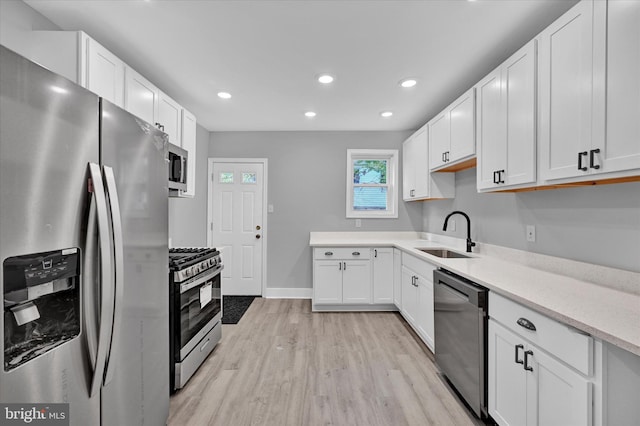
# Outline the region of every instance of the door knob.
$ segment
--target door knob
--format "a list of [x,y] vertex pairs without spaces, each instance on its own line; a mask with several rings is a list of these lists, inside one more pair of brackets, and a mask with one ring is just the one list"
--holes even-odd
[[261,235],[260,234],[256,234],[255,238],[258,239],[262,238],[261,237]]
[[261,228],[260,224],[259,226],[258,224],[256,227],[256,230],[260,230]]

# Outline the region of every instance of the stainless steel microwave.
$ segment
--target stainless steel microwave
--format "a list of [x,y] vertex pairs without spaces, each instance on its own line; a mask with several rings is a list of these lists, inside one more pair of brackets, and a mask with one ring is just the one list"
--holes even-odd
[[187,164],[188,152],[184,149],[176,145],[169,143],[168,146],[168,186],[170,195],[174,195],[179,194],[180,191],[187,191]]

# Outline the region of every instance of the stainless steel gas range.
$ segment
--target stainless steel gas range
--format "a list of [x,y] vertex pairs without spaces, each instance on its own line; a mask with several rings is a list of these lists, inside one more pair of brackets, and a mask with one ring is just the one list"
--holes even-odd
[[221,338],[221,309],[222,305],[221,292],[221,271],[223,267],[219,251],[214,248],[175,248],[169,250],[170,282],[170,387],[172,394],[176,389],[181,389],[213,350]]

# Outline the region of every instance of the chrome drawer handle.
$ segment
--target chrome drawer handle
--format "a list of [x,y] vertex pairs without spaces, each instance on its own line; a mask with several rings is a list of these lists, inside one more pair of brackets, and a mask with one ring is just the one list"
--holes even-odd
[[532,322],[525,318],[520,318],[517,320],[517,324],[527,329],[532,331],[536,331],[536,327],[535,326]]

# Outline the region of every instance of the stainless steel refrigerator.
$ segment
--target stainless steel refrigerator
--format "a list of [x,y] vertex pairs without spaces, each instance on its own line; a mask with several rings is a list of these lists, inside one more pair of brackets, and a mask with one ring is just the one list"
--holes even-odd
[[1,370],[0,375],[0,404],[69,403],[70,425],[165,425],[169,411],[168,276],[167,139],[164,133],[84,89],[0,46],[0,263],[0,291],[3,295]]

